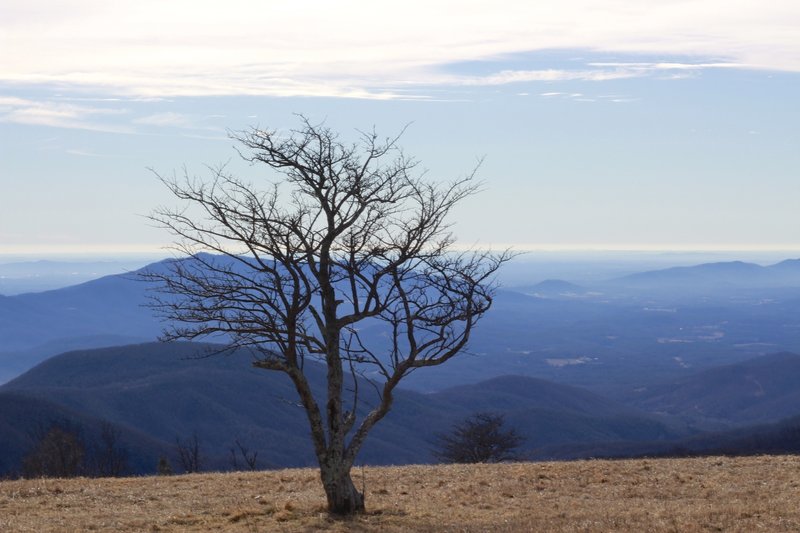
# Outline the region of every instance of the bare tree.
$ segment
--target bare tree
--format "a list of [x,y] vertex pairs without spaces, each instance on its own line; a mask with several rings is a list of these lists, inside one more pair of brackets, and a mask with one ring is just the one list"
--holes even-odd
[[[185,205],[177,210],[161,208],[151,217],[177,236],[177,249],[191,258],[173,262],[166,271],[151,272],[147,278],[159,282],[161,291],[152,304],[173,324],[162,337],[167,340],[222,336],[234,347],[250,347],[257,354],[256,367],[287,373],[306,413],[330,513],[349,515],[364,510],[364,495],[355,488],[349,472],[368,433],[390,410],[396,385],[413,370],[442,364],[463,351],[478,320],[490,308],[494,293],[493,275],[511,253],[454,252],[447,216],[458,203],[478,190],[472,175],[443,185],[427,181],[416,172],[417,162],[406,157],[397,145],[398,138],[380,139],[374,132],[361,134],[359,143],[345,144],[329,129],[301,117],[301,126],[285,134],[255,128],[233,136],[244,146],[244,159],[271,168],[268,186],[260,188],[229,174],[224,167],[212,169],[208,181],[188,176],[161,179]],[[303,369],[309,360],[321,362],[328,368],[325,398],[315,398]],[[369,370],[376,395],[367,412],[358,417],[359,380],[345,377]],[[359,331],[366,326],[382,327],[382,343],[367,338]]]
[[258,451],[250,451],[248,447],[244,446],[237,438],[235,441],[235,447],[230,447],[230,459],[232,468],[236,471],[240,470],[238,456],[241,455],[243,461],[248,470],[253,471],[257,470],[257,465]]
[[176,447],[181,465],[186,473],[195,473],[200,471],[202,464],[199,439],[195,432],[191,438],[184,440],[176,436]]
[[504,429],[504,416],[500,414],[486,413],[477,413],[454,425],[450,432],[438,435],[437,442],[437,448],[434,452],[435,457],[444,462],[455,463],[489,463],[507,461],[517,459],[514,451],[522,443],[523,439],[514,429]]
[[103,477],[119,477],[125,474],[128,470],[128,452],[120,443],[122,432],[110,422],[105,421],[101,423],[99,441],[93,447],[95,467],[98,476]]
[[80,426],[65,420],[52,423],[49,427],[41,426],[36,430],[34,437],[36,441],[33,450],[23,458],[22,469],[24,477],[47,477],[70,478],[84,474],[85,468],[84,460],[86,453],[86,448]]
[[170,462],[167,457],[162,455],[159,458],[156,471],[158,476],[164,476],[173,475],[174,473],[172,466]]

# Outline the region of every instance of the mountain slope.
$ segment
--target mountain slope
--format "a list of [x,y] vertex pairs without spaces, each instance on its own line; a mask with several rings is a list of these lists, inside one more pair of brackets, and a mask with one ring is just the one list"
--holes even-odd
[[[285,375],[252,368],[250,355],[242,351],[197,359],[213,347],[188,343],[150,344],[73,352],[56,356],[2,387],[0,391],[48,400],[73,411],[135,429],[158,441],[170,443],[197,434],[207,455],[207,467],[227,469],[229,452],[236,439],[259,453],[260,466],[314,465],[305,412],[297,406],[295,390]],[[435,435],[473,412],[488,410],[507,414],[508,421],[529,439],[528,448],[560,442],[674,438],[687,434],[682,428],[579,389],[523,377],[507,377],[427,395],[408,391],[397,391],[393,410],[372,432],[359,459],[373,464],[430,462]],[[313,389],[323,398],[325,373],[323,368],[309,361],[305,366]],[[367,403],[374,401],[371,385],[361,380],[359,387],[361,399]]]
[[[103,420],[94,416],[79,412],[42,397],[32,396],[17,392],[1,391],[0,397],[0,476],[19,471],[23,457],[31,451],[39,439],[54,425],[77,429],[86,447],[86,459],[90,462],[94,447],[100,443]],[[173,443],[160,441],[144,434],[132,427],[120,424],[113,424],[114,429],[118,434],[118,442],[126,451],[127,473],[152,473],[160,455],[171,457],[175,462]]]
[[748,424],[769,422],[800,414],[800,355],[791,353],[780,353],[761,357],[735,364],[712,368],[672,382],[640,391],[629,396],[630,403],[639,408],[653,412],[661,412],[693,420],[724,424]]
[[105,277],[62,289],[0,298],[0,352],[22,351],[37,347],[46,343],[85,337],[116,335],[132,338],[154,339],[160,331],[160,324],[146,304],[146,284],[136,279],[134,274],[124,274]]
[[707,288],[735,287],[744,288],[790,286],[800,287],[800,260],[787,260],[777,264],[765,266],[738,261],[711,263],[685,267],[676,267],[633,274],[614,280],[614,283],[629,287],[659,289],[675,287],[692,288],[690,287]]
[[516,287],[512,290],[541,298],[568,298],[583,297],[587,294],[587,289],[581,286],[559,279],[548,279],[536,284],[532,286]]
[[197,434],[208,453],[209,466],[225,468],[228,448],[238,439],[246,446],[258,441],[262,448],[262,464],[308,464],[312,459],[310,446],[302,431],[305,421],[294,415],[303,413],[293,402],[295,395],[290,382],[281,375],[253,369],[243,354],[192,359],[203,355],[210,347],[201,345],[153,343],[149,344],[72,352],[54,357],[2,387],[3,391],[13,391],[46,398],[77,411],[137,428],[155,438],[172,443],[178,438],[185,439]]
[[[458,357],[444,368],[415,373],[404,382],[404,386],[426,392],[503,375],[522,374],[580,386],[606,394],[621,386],[646,386],[662,376],[682,376],[698,368],[745,359],[771,351],[800,351],[800,288],[736,289],[716,292],[708,299],[706,291],[664,289],[650,292],[618,285],[580,290],[553,280],[542,285],[553,297],[536,297],[509,290],[498,290],[492,308],[473,332],[469,349],[474,357]],[[0,298],[0,383],[12,377],[50,356],[72,349],[101,347],[154,340],[163,326],[145,306],[147,285],[132,274],[103,278],[72,287],[41,293]],[[796,272],[800,261],[792,260],[768,267],[751,266],[760,270]],[[735,263],[723,268],[750,269],[745,263]],[[147,266],[146,270],[165,268],[167,261]],[[380,330],[372,338],[380,348]],[[369,335],[368,324],[361,333]]]
[[557,384],[539,379],[517,376],[504,376],[473,385],[457,387],[430,395],[438,400],[463,407],[473,412],[488,411],[497,411],[505,413],[507,422],[526,438],[526,447],[531,449],[570,443],[618,441],[645,441],[675,438],[680,435],[686,435],[689,431],[684,424],[666,417],[651,415],[579,388]]
[[141,267],[145,262],[144,258],[139,260],[97,261],[53,261],[49,260],[23,261],[7,263],[0,263],[0,293],[8,296],[26,293],[46,291],[90,281],[99,277],[133,271]]

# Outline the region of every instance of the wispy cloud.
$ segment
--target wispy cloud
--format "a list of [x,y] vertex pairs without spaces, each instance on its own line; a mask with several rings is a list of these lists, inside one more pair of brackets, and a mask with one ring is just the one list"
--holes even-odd
[[642,75],[636,71],[616,68],[614,69],[572,70],[549,69],[545,70],[506,70],[485,76],[475,77],[455,77],[437,80],[438,83],[447,83],[455,85],[492,86],[524,82],[548,82],[581,80],[582,81],[602,81],[634,77]]
[[744,68],[746,65],[728,62],[706,62],[690,63],[668,62],[591,62],[587,64],[592,67],[604,68],[613,68],[631,72],[647,73],[669,71],[697,71],[706,69],[729,68]]
[[163,127],[171,127],[191,129],[196,128],[194,121],[188,115],[172,112],[164,112],[150,115],[138,118],[133,121],[134,123],[138,124]]
[[119,109],[81,105],[48,100],[35,100],[0,96],[0,122],[74,129],[79,129],[108,132],[128,133],[132,130],[125,126],[103,122],[97,119],[113,115],[121,115],[127,112],[123,109]]
[[628,69],[633,70],[643,70],[647,71],[658,70],[697,70],[709,68],[736,68],[742,66],[734,63],[717,62],[713,63],[689,63],[667,62],[590,62],[589,65],[599,67],[611,67]]
[[601,101],[616,103],[627,103],[639,101],[641,99],[622,95],[585,95],[582,93],[556,92],[545,92],[538,95],[541,97],[551,99],[564,99],[579,102],[596,102]]
[[[387,99],[425,97],[401,91],[401,87],[452,83],[485,85],[562,80],[609,80],[661,72],[670,77],[709,68],[750,68],[800,72],[800,41],[797,37],[800,5],[796,0],[743,1],[711,0],[644,2],[640,0],[562,0],[558,3],[521,0],[499,0],[488,8],[484,2],[445,0],[438,2],[411,0],[389,6],[383,3],[366,4],[357,0],[277,2],[228,1],[223,8],[218,3],[173,0],[167,4],[154,0],[66,0],[56,3],[40,0],[4,0],[0,13],[0,49],[26,51],[0,55],[0,81],[15,84],[87,88],[107,94],[155,98],[185,95],[292,95]],[[554,64],[535,69],[503,70],[485,76],[457,78],[444,75],[447,65],[467,61],[487,61],[522,53],[568,49],[621,56],[696,57],[697,63],[595,63],[578,70],[565,70]]]
[[66,149],[65,152],[70,155],[81,157],[100,158],[108,158],[113,156],[102,154],[87,150],[77,149],[72,148],[70,149]]

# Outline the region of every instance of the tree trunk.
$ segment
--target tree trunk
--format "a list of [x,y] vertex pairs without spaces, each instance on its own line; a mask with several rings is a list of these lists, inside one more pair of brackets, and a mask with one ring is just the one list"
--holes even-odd
[[326,493],[329,513],[342,516],[346,516],[364,512],[364,494],[357,490],[351,478],[349,468],[344,472],[342,468],[332,467],[323,467],[321,471],[322,482]]

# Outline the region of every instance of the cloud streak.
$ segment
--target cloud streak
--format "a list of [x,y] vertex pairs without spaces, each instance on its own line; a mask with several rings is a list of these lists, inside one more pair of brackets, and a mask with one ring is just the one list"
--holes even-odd
[[[663,73],[690,72],[708,68],[734,67],[800,72],[800,4],[793,0],[774,0],[770,2],[709,0],[644,2],[637,0],[563,0],[559,2],[499,1],[487,8],[485,2],[470,0],[431,2],[411,0],[391,5],[344,0],[337,1],[255,2],[231,0],[225,3],[145,0],[110,2],[95,0],[5,0],[0,10],[0,49],[25,52],[0,55],[0,80],[6,84],[62,86],[128,96],[231,95],[312,96],[388,99],[418,97],[401,91],[403,87],[446,84],[488,86],[522,82],[577,80],[601,81]],[[694,63],[591,63],[575,71],[557,68],[502,70],[485,76],[447,76],[446,66],[465,61],[489,61],[515,54],[567,49],[619,54],[698,58]]]
[[0,122],[34,126],[47,126],[51,127],[120,133],[131,133],[130,129],[123,126],[112,125],[96,120],[105,117],[123,115],[127,113],[124,109],[112,109],[47,100],[34,100],[15,97],[0,96]]

